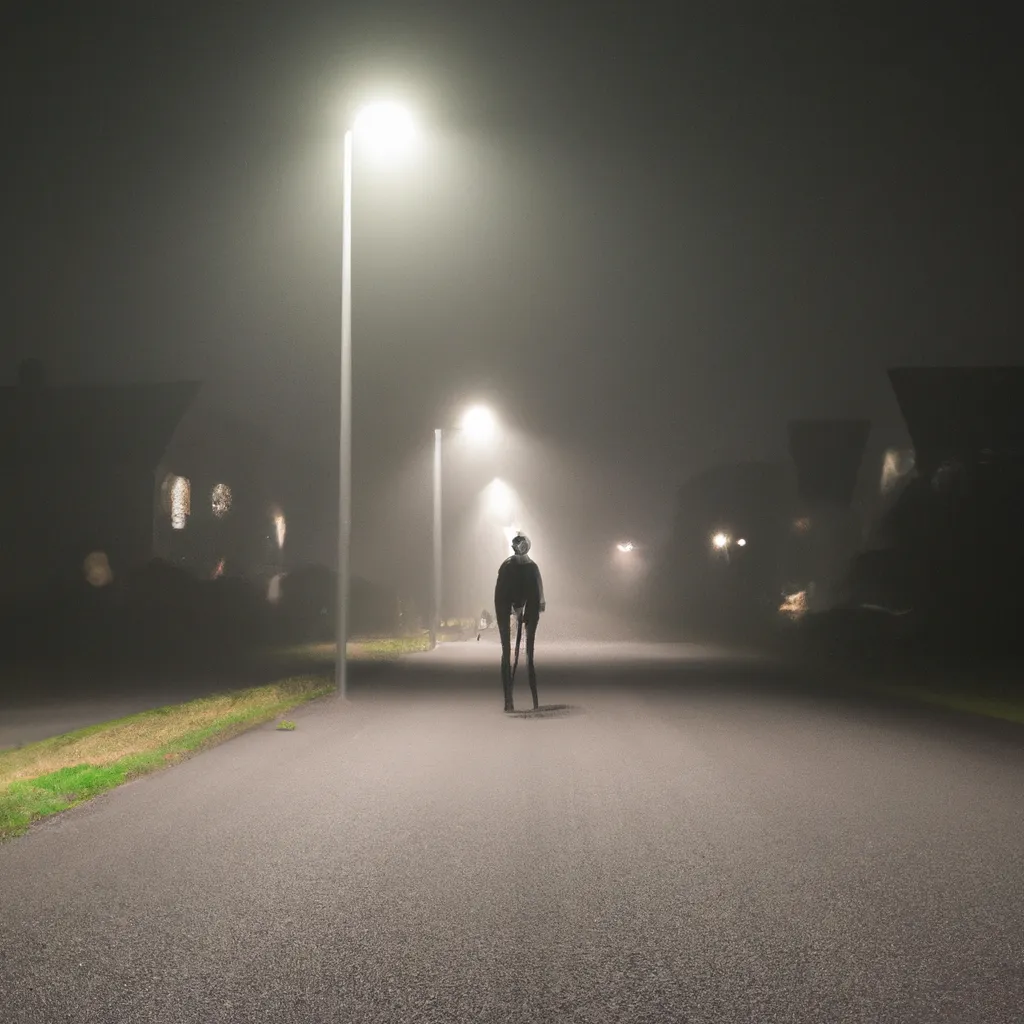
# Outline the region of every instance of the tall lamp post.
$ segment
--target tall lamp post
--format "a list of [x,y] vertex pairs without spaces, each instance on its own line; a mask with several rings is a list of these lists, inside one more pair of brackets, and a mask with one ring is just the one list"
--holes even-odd
[[[442,589],[442,458],[443,429],[435,428],[434,435],[433,491],[433,586],[430,639],[431,648],[436,646],[441,619]],[[495,418],[490,410],[483,406],[474,406],[466,411],[462,417],[458,429],[475,440],[482,441],[492,436],[496,428]]]
[[346,698],[347,670],[348,609],[350,590],[351,477],[351,416],[352,394],[351,369],[351,279],[352,247],[351,242],[353,155],[355,135],[366,136],[390,146],[406,144],[414,133],[414,125],[409,113],[402,106],[388,102],[372,103],[360,109],[344,137],[343,217],[342,242],[340,400],[339,503],[338,532],[338,562],[336,608],[336,687],[339,697]]
[[431,650],[436,647],[440,622],[442,595],[442,466],[442,452],[443,432],[441,428],[436,428],[434,432],[433,489],[433,578],[430,641]]

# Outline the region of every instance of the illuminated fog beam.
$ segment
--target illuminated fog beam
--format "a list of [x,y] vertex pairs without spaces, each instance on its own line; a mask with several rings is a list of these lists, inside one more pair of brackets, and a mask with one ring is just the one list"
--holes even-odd
[[485,489],[485,497],[488,511],[500,520],[508,521],[512,516],[515,509],[516,501],[515,493],[510,486],[503,481],[496,478]]

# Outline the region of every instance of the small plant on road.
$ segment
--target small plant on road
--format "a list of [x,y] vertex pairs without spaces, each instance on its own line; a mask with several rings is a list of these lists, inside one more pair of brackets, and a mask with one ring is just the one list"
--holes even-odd
[[296,726],[294,722],[289,720],[283,720],[278,724],[277,729],[283,731],[290,731],[295,730]]

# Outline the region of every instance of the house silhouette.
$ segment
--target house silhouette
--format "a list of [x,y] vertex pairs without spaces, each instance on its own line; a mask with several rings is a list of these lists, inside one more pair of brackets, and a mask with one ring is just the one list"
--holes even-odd
[[104,552],[115,577],[151,560],[154,552],[154,505],[159,491],[155,473],[176,426],[201,389],[197,381],[120,385],[48,386],[42,365],[35,359],[21,364],[18,385],[0,388],[0,597],[7,601],[31,598],[54,586],[82,580],[84,560],[93,552]]

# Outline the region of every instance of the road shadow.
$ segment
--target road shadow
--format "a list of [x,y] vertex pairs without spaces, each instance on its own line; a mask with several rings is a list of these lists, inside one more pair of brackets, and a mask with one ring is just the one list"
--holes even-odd
[[532,708],[507,712],[509,717],[534,720],[561,717],[566,717],[571,713],[575,714],[581,712],[582,708],[565,704],[552,704],[548,705],[542,705],[535,709]]

